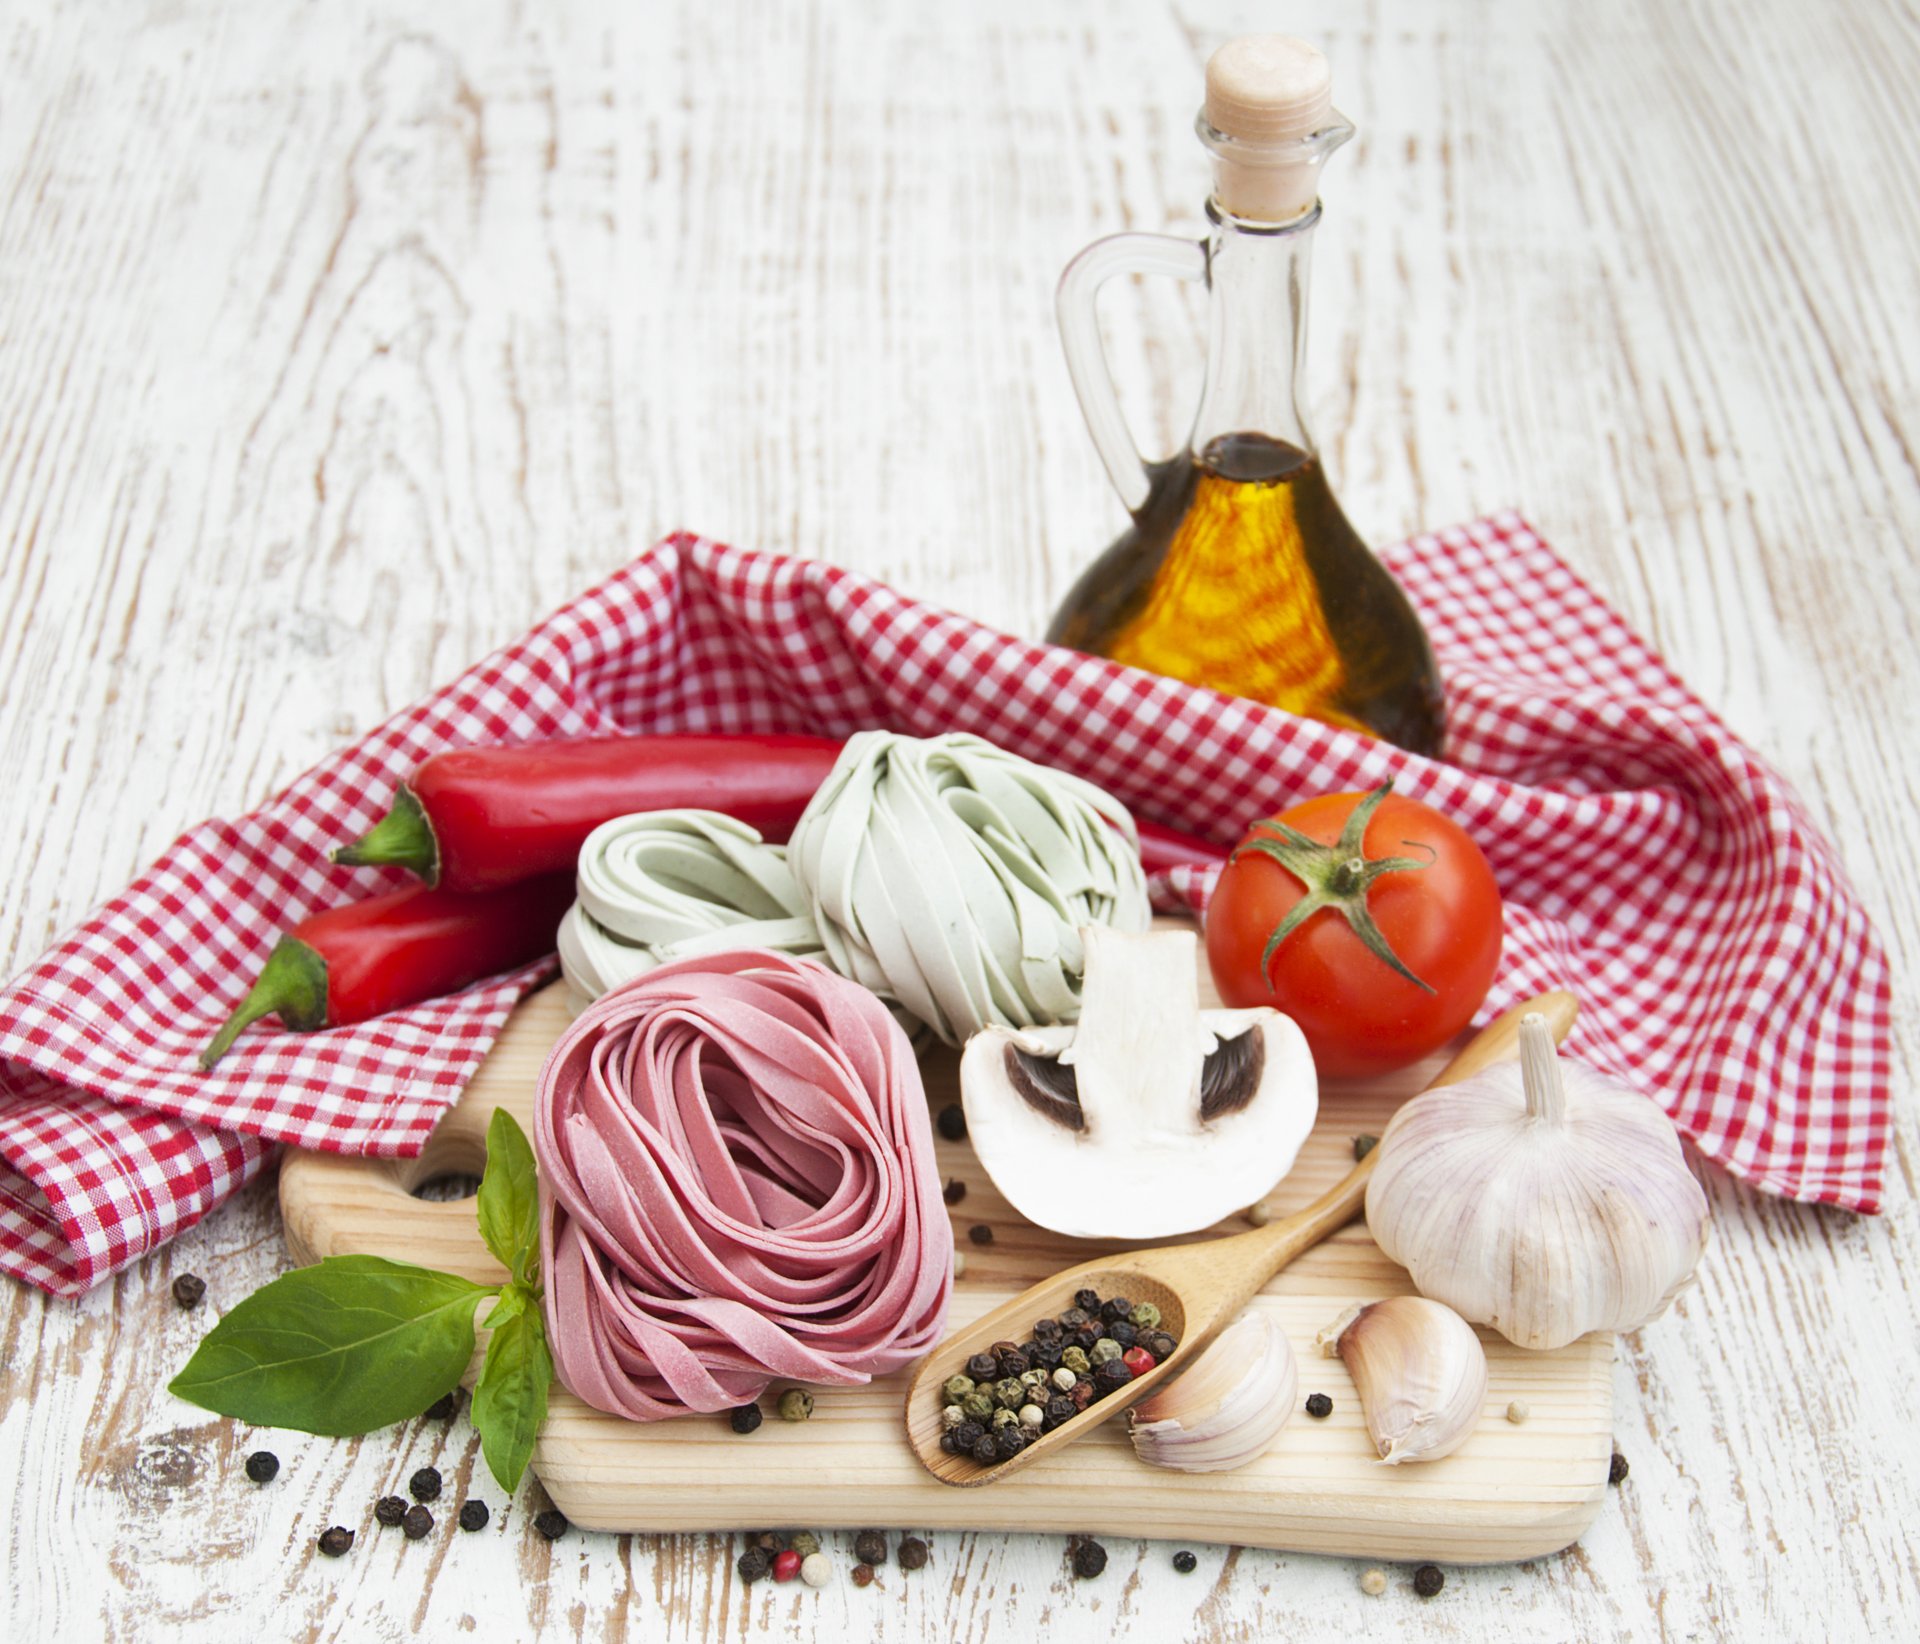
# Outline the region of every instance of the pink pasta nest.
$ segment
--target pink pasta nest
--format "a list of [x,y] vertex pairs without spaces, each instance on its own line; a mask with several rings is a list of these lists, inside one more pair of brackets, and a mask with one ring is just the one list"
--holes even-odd
[[952,1286],[952,1237],[936,1172],[927,1102],[909,1040],[874,994],[816,964],[765,951],[738,951],[669,963],[605,995],[576,1020],[551,1053],[540,1074],[535,1113],[547,1319],[559,1379],[592,1406],[639,1421],[724,1410],[756,1398],[774,1378],[834,1385],[859,1384],[922,1357],[942,1335]]

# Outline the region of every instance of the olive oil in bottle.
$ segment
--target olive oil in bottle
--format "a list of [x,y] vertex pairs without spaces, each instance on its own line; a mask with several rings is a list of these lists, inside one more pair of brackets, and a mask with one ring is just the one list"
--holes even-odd
[[[1444,739],[1442,690],[1426,636],[1403,592],[1350,525],[1329,486],[1299,404],[1311,238],[1318,216],[1318,166],[1352,131],[1332,109],[1326,60],[1310,46],[1281,37],[1255,37],[1224,46],[1208,65],[1208,101],[1198,127],[1217,164],[1209,238],[1197,243],[1157,235],[1121,234],[1087,248],[1063,276],[1058,306],[1069,365],[1096,444],[1133,518],[1132,526],[1080,577],[1050,624],[1049,640],[1437,755]],[[1207,384],[1188,448],[1166,462],[1145,465],[1134,450],[1114,399],[1091,310],[1098,285],[1119,272],[1158,272],[1205,280],[1211,290]]]

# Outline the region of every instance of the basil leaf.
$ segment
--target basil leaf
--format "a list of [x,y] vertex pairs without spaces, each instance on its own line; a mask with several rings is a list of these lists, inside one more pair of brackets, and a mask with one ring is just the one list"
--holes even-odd
[[483,1327],[492,1330],[500,1327],[525,1310],[531,1300],[535,1300],[535,1293],[529,1287],[515,1282],[504,1287],[499,1296],[497,1305],[482,1322]]
[[538,1266],[538,1200],[534,1154],[522,1129],[509,1111],[496,1108],[488,1127],[486,1167],[478,1194],[477,1215],[480,1232],[489,1249],[519,1282],[535,1283]]
[[457,1384],[474,1351],[474,1304],[494,1291],[466,1279],[372,1256],[350,1254],[284,1274],[242,1301],[220,1319],[169,1386],[172,1393],[201,1407],[253,1423],[333,1436],[358,1435],[417,1415]]
[[503,1489],[515,1490],[531,1456],[535,1438],[546,1417],[553,1370],[541,1310],[529,1305],[509,1318],[491,1337],[471,1404],[470,1420],[480,1434],[486,1464]]

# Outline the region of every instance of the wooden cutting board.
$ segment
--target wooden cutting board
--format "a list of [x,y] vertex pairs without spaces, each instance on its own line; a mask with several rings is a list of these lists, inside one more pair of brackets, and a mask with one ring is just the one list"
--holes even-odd
[[[558,1386],[531,1465],[557,1505],[578,1526],[617,1531],[862,1527],[1015,1529],[1181,1539],[1378,1558],[1470,1563],[1518,1560],[1554,1552],[1577,1540],[1604,1502],[1611,1447],[1611,1336],[1593,1335],[1553,1353],[1528,1353],[1483,1330],[1491,1377],[1482,1423],[1461,1452],[1438,1462],[1387,1468],[1375,1460],[1345,1366],[1316,1352],[1314,1336],[1348,1305],[1413,1288],[1357,1223],[1298,1260],[1258,1299],[1284,1326],[1299,1363],[1299,1395],[1328,1394],[1334,1413],[1316,1421],[1298,1410],[1267,1457],[1231,1474],[1185,1475],[1148,1469],[1132,1456],[1123,1415],[1063,1453],[989,1488],[960,1490],[937,1482],[914,1461],[903,1435],[904,1372],[858,1389],[821,1389],[811,1421],[788,1425],[772,1415],[754,1435],[737,1436],[721,1416],[636,1425],[591,1409]],[[554,985],[522,1003],[458,1106],[445,1117],[419,1158],[394,1162],[289,1151],[282,1168],[280,1198],[288,1245],[299,1262],[361,1251],[498,1282],[504,1275],[478,1237],[471,1201],[429,1202],[411,1196],[419,1185],[445,1175],[478,1175],[491,1112],[505,1105],[530,1132],[534,1081],[545,1054],[571,1019],[564,989]],[[1109,1248],[1064,1238],[1024,1222],[994,1190],[966,1142],[937,1141],[939,1170],[968,1188],[951,1213],[965,1266],[954,1296],[953,1323],[967,1321],[1029,1284]],[[1323,1192],[1351,1167],[1354,1136],[1379,1133],[1393,1110],[1440,1068],[1444,1055],[1389,1080],[1324,1088],[1318,1126],[1267,1207],[1283,1215]],[[956,1055],[939,1049],[922,1065],[934,1110],[958,1098]],[[1504,1418],[1516,1398],[1531,1408],[1522,1425]],[[1243,1231],[1250,1223],[1236,1215],[1216,1231]],[[984,1246],[969,1236],[977,1226],[993,1230]]]

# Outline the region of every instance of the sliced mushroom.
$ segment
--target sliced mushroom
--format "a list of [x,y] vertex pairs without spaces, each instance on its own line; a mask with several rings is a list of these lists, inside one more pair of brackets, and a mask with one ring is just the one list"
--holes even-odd
[[1079,1024],[1023,1030],[988,1027],[967,1041],[960,1079],[969,1133],[984,1167],[1012,1206],[1034,1223],[1074,1237],[1152,1238],[1200,1229],[1265,1196],[1290,1168],[1317,1115],[1317,1076],[1304,1037],[1291,1019],[1269,1008],[1202,1011],[1199,1006],[1196,938],[1187,930],[1133,934],[1099,926],[1083,929],[1086,958]]

